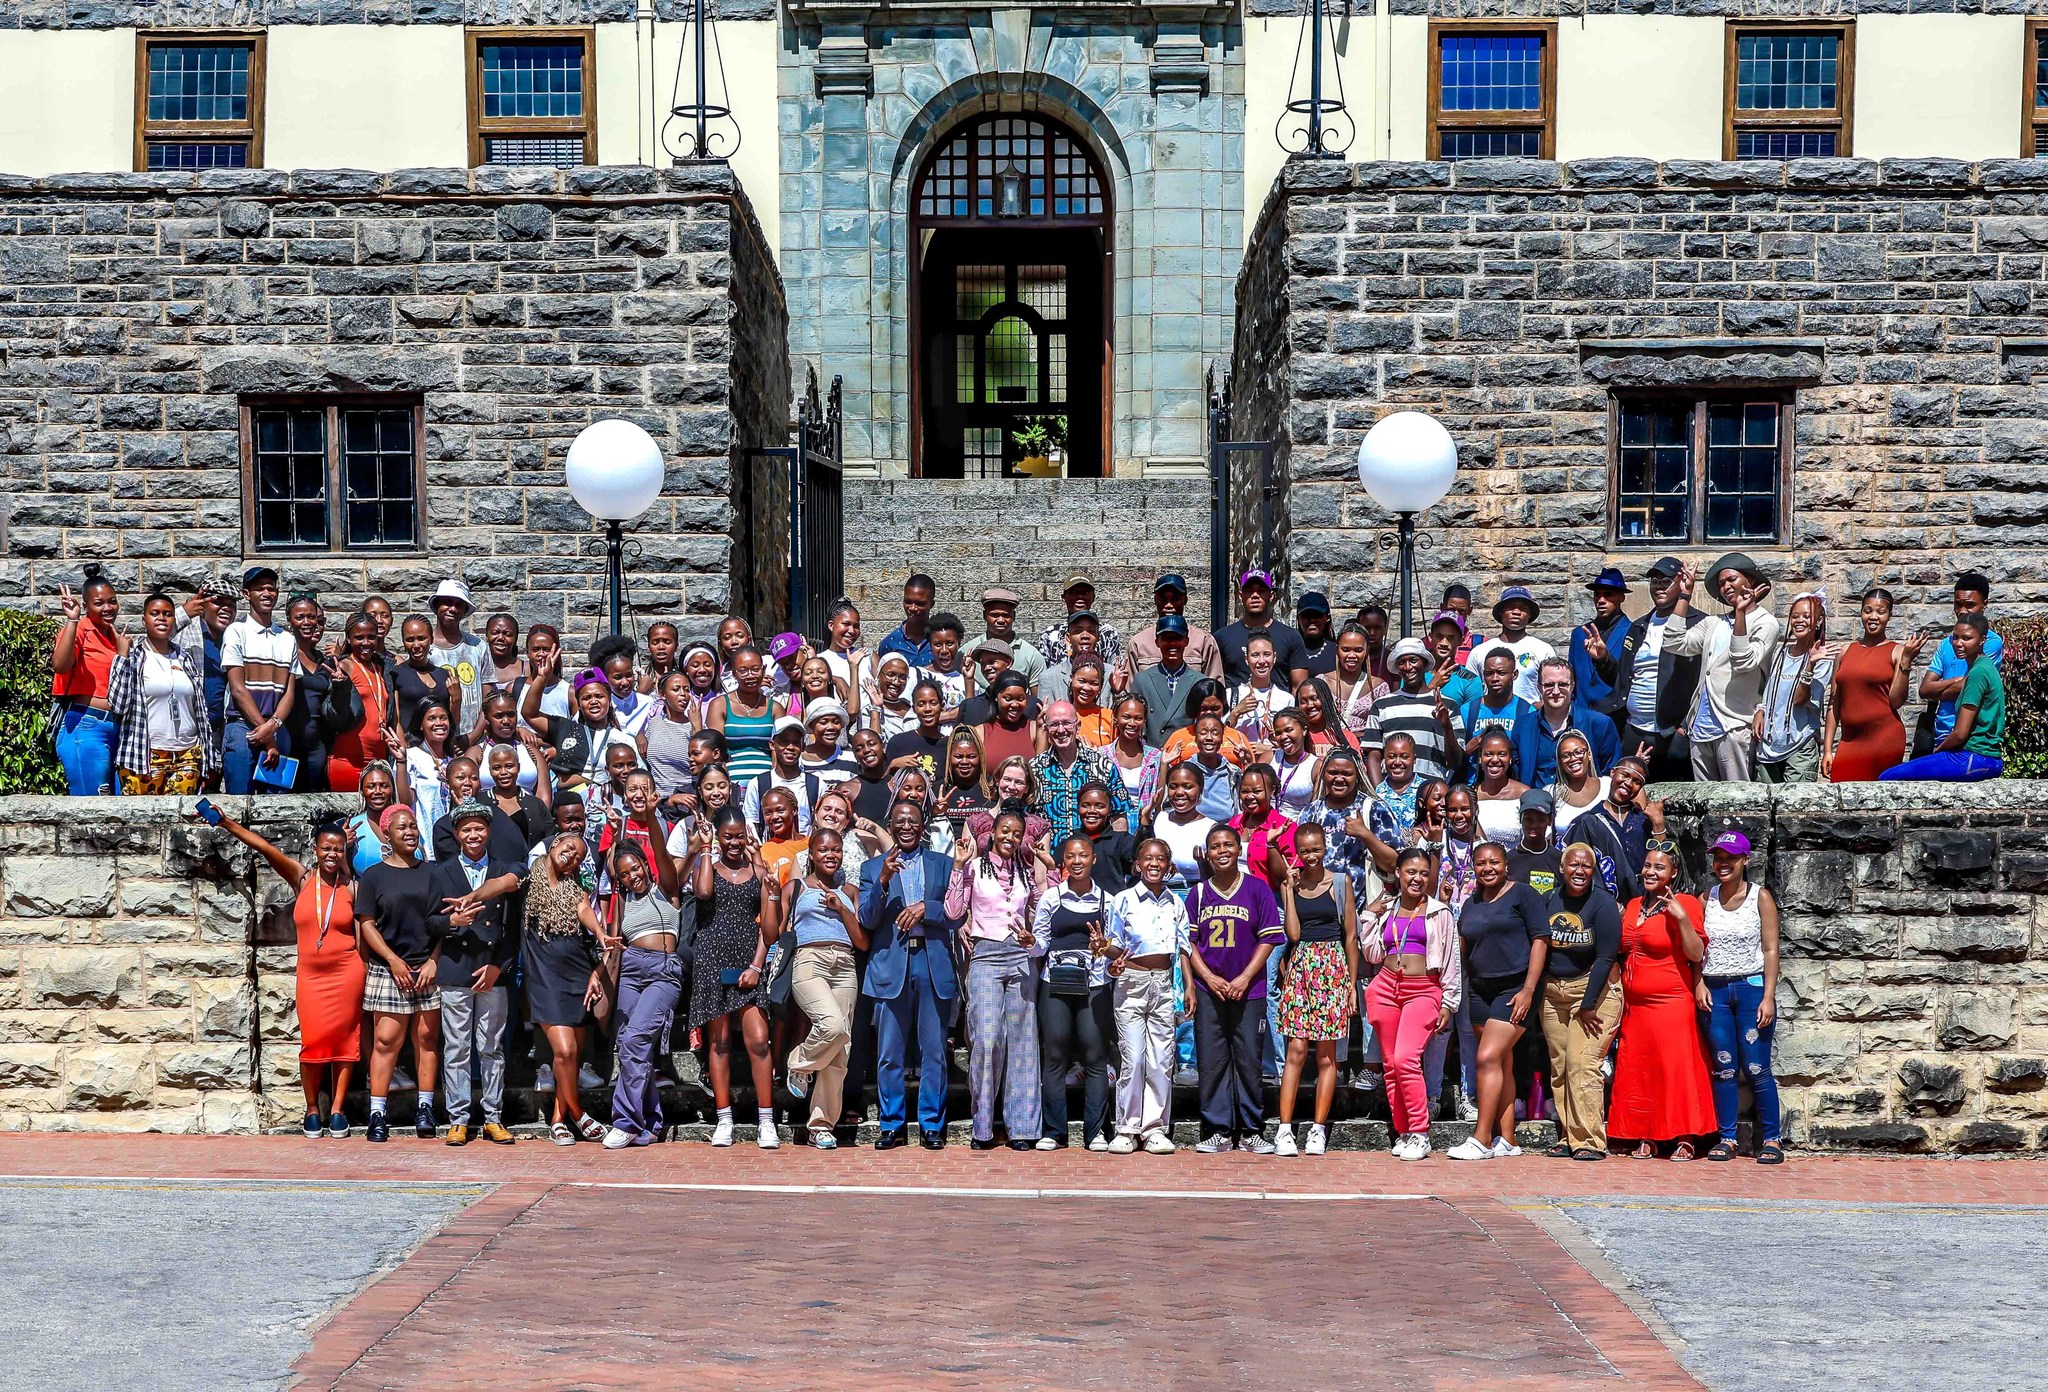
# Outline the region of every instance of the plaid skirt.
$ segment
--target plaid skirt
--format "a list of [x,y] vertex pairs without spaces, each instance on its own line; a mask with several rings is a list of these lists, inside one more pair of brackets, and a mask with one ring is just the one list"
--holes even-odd
[[441,1008],[437,986],[418,993],[408,993],[401,990],[388,967],[377,961],[366,962],[363,1004],[364,1011],[393,1015],[411,1015]]

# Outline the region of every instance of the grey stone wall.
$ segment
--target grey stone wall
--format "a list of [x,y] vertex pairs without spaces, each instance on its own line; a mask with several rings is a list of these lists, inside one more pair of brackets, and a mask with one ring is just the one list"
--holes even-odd
[[849,478],[845,494],[845,582],[847,593],[861,608],[866,640],[871,646],[901,621],[901,585],[909,573],[923,570],[938,582],[938,608],[950,608],[977,633],[980,592],[991,585],[1007,585],[1023,598],[1018,630],[1035,634],[1065,611],[1059,593],[1068,576],[1085,572],[1097,585],[1097,609],[1125,635],[1152,617],[1151,585],[1161,572],[1179,572],[1190,582],[1189,614],[1199,623],[1208,623],[1209,513],[1207,480],[1195,477],[1149,479],[944,481]]
[[1954,1151],[2018,1151],[2048,1147],[2048,783],[2014,782],[1967,786],[1874,784],[1769,788],[1759,785],[1669,785],[1661,790],[1689,865],[1689,890],[1708,885],[1705,844],[1731,825],[1749,834],[1782,913],[1783,959],[1775,1056],[1789,1140],[1811,1146]]
[[47,606],[84,559],[102,560],[123,592],[236,567],[244,559],[237,400],[245,392],[416,392],[424,400],[425,544],[406,555],[291,555],[281,560],[288,586],[317,586],[333,612],[371,588],[413,608],[440,578],[459,570],[489,607],[590,633],[602,607],[600,538],[562,483],[566,445],[593,419],[623,415],[648,429],[670,458],[665,492],[636,530],[645,550],[630,596],[640,611],[711,624],[727,605],[732,478],[748,446],[773,436],[787,415],[782,296],[758,229],[729,170],[700,166],[683,169],[225,171],[203,174],[0,177],[0,373],[10,404],[0,435],[8,555],[0,563],[0,598],[34,598]]
[[1490,594],[1506,583],[1528,583],[1546,605],[1586,618],[1583,584],[1605,563],[1639,571],[1661,547],[1618,549],[1608,539],[1608,412],[1610,388],[1763,385],[1795,389],[1796,431],[1786,545],[1745,545],[1778,578],[1781,596],[1823,582],[1837,598],[1878,582],[1897,589],[1913,623],[1939,617],[1953,572],[1972,565],[1992,575],[2003,611],[2048,600],[2048,399],[2035,381],[2047,329],[2048,169],[2033,161],[1847,160],[1735,163],[1603,159],[1575,162],[1292,164],[1266,206],[1241,279],[1236,365],[1240,404],[1279,422],[1289,495],[1282,541],[1296,587],[1328,581],[1341,607],[1393,594],[1392,558],[1374,554],[1371,531],[1387,521],[1357,485],[1353,462],[1361,435],[1383,413],[1408,406],[1440,417],[1460,443],[1460,478],[1450,497],[1422,519],[1437,545],[1419,559],[1424,604],[1451,578]]

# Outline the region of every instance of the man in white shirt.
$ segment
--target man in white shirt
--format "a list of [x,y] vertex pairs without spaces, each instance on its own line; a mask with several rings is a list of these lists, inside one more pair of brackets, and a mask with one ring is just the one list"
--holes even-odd
[[1138,882],[1111,897],[1103,939],[1112,956],[1113,1008],[1124,1062],[1117,1079],[1117,1136],[1108,1149],[1115,1153],[1130,1153],[1142,1146],[1149,1153],[1170,1153],[1174,1147],[1169,1135],[1171,1090],[1176,1053],[1173,961],[1187,945],[1190,926],[1183,900],[1165,884],[1173,860],[1165,842],[1154,838],[1141,842],[1133,862]]
[[474,738],[482,734],[483,724],[484,677],[493,667],[487,643],[479,636],[463,629],[462,622],[474,610],[470,589],[461,579],[442,580],[429,602],[435,618],[431,650],[435,664],[449,673],[450,681],[460,689],[460,718],[466,729],[462,732]]
[[799,718],[783,715],[776,720],[770,742],[771,768],[747,782],[744,794],[744,809],[748,824],[757,838],[765,836],[761,802],[770,791],[779,788],[788,792],[794,800],[797,812],[797,829],[800,834],[809,834],[813,797],[822,791],[819,778],[802,770],[802,758],[805,746],[805,726]]
[[1491,611],[1502,628],[1498,636],[1472,647],[1465,665],[1476,674],[1483,674],[1485,658],[1490,652],[1505,651],[1515,658],[1517,668],[1514,694],[1533,708],[1540,701],[1535,670],[1541,662],[1558,656],[1556,649],[1543,640],[1530,636],[1528,630],[1540,615],[1540,607],[1527,587],[1517,585],[1506,588]]
[[228,793],[287,792],[290,788],[254,779],[258,767],[275,771],[291,752],[284,724],[296,695],[296,677],[300,669],[296,637],[276,614],[280,580],[276,569],[257,565],[243,575],[243,592],[250,616],[227,625],[221,639],[221,665],[226,683],[225,720],[222,750],[223,786]]
[[[1697,656],[1702,664],[1687,727],[1695,781],[1750,781],[1753,777],[1753,719],[1778,643],[1780,624],[1762,604],[1771,586],[1746,554],[1730,552],[1714,562],[1707,573],[1708,588],[1730,606],[1730,616],[1694,617],[1684,632],[1668,640],[1676,657]],[[1689,599],[1679,599],[1679,611],[1689,611]]]

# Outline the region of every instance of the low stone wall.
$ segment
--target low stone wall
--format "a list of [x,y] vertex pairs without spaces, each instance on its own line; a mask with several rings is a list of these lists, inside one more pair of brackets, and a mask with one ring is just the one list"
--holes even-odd
[[[1668,786],[1668,814],[1689,860],[1689,888],[1707,884],[1705,844],[1730,825],[1746,831],[1783,910],[1784,951],[1777,1060],[1790,1141],[1813,1147],[1959,1152],[2048,1150],[2048,782],[2015,782],[1966,788],[1878,785],[1773,789],[1760,785]],[[0,1129],[247,1131],[295,1119],[298,1107],[292,932],[277,879],[225,835],[179,815],[177,799],[0,799]],[[352,798],[222,799],[283,847],[302,855],[314,814]]]

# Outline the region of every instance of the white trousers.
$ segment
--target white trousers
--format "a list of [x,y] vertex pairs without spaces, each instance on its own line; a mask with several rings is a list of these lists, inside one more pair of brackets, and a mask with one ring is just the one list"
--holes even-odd
[[1138,1136],[1165,1131],[1170,1123],[1171,1086],[1175,1062],[1175,1007],[1172,968],[1153,970],[1131,968],[1114,979],[1113,1011],[1120,1043],[1122,1064],[1116,1081],[1117,1127],[1119,1134]]

